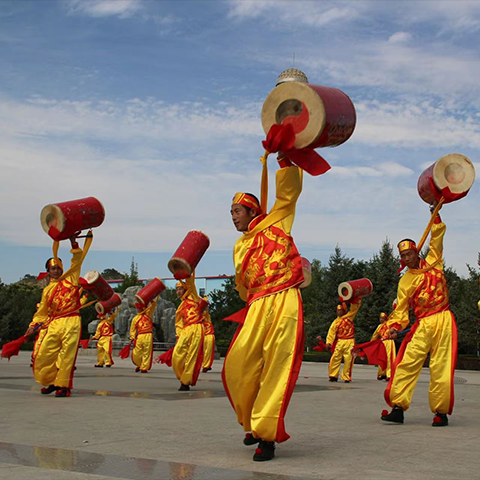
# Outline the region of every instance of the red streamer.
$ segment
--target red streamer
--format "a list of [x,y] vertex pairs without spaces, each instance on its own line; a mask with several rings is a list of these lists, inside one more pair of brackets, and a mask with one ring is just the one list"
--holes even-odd
[[119,355],[122,359],[128,358],[130,355],[131,344],[130,343],[128,344],[120,350]]
[[8,358],[9,361],[12,356],[18,355],[21,346],[27,339],[23,334],[21,337],[2,346],[1,357],[4,358]]

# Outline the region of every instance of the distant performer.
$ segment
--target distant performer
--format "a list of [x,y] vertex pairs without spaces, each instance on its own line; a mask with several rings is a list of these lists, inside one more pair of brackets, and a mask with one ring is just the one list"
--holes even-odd
[[[204,323],[204,347],[203,370],[201,370],[205,373],[211,370],[215,355],[215,338],[214,329],[210,314],[208,304],[203,311]],[[208,302],[207,296],[203,299]]]
[[188,278],[177,283],[176,290],[177,296],[182,300],[176,311],[176,328],[177,340],[172,357],[172,366],[177,377],[181,383],[179,391],[186,391],[190,390],[190,386],[195,386],[202,367],[204,347],[204,318],[202,309],[205,305],[198,295],[195,285],[195,279],[194,274]]
[[97,345],[97,362],[94,367],[102,368],[103,366],[110,367],[114,364],[112,356],[112,337],[114,333],[114,322],[119,312],[118,308],[116,311],[111,313],[107,316],[102,314],[98,315],[100,321],[97,327],[95,335],[91,338],[94,340],[98,340]]
[[386,370],[383,370],[380,365],[378,367],[377,380],[384,380],[389,381],[391,376],[391,371],[396,355],[396,349],[394,340],[390,339],[389,334],[389,327],[387,323],[388,318],[387,314],[382,312],[380,315],[380,323],[372,336],[371,340],[382,339],[386,351],[387,357],[387,366]]
[[147,373],[151,369],[153,353],[153,316],[158,301],[158,297],[147,306],[137,303],[135,304],[138,314],[133,318],[130,329],[130,341],[134,346],[131,358],[136,367],[135,372]]
[[413,306],[416,320],[403,342],[397,356],[390,381],[385,392],[385,399],[388,405],[393,407],[391,412],[383,411],[381,420],[403,424],[405,411],[409,408],[414,390],[420,373],[428,354],[430,354],[430,382],[429,397],[430,409],[434,413],[433,426],[448,426],[448,416],[452,413],[454,402],[454,372],[457,354],[457,329],[454,316],[450,310],[448,290],[444,273],[443,254],[443,242],[446,226],[437,214],[432,227],[429,252],[425,260],[421,259],[415,242],[409,239],[402,240],[398,245],[402,266],[409,268],[399,281],[397,298],[398,304],[387,323],[390,338],[395,338],[398,331],[405,329],[409,323],[409,309]]
[[352,379],[352,372],[354,360],[351,350],[355,344],[355,339],[354,320],[361,305],[361,297],[351,303],[349,312],[345,303],[337,305],[337,317],[331,325],[327,335],[326,343],[328,348],[332,350],[332,353],[329,364],[329,381],[334,383],[338,381],[342,360],[343,358],[343,368],[341,378],[345,383],[350,383]]
[[302,171],[286,158],[279,158],[280,169],[276,173],[276,202],[268,215],[262,213],[258,199],[250,193],[238,193],[234,196],[231,208],[231,216],[236,229],[243,234],[234,245],[234,258],[237,288],[242,299],[247,302],[246,315],[236,333],[224,362],[223,379],[225,389],[237,416],[238,421],[246,433],[244,445],[259,444],[253,457],[253,461],[267,461],[273,459],[275,454],[275,442],[282,443],[290,438],[285,429],[284,420],[289,402],[300,371],[304,347],[303,307],[299,286],[304,281],[301,258],[291,235],[296,203],[302,189]]

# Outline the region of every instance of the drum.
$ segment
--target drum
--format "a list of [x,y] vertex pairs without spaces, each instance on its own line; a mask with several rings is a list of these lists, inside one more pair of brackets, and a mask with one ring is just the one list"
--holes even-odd
[[112,288],[108,283],[101,275],[98,271],[88,271],[83,278],[84,282],[80,282],[81,286],[85,289],[92,293],[98,300],[103,301],[109,300],[115,293]]
[[311,284],[312,279],[311,266],[310,262],[305,258],[301,256],[301,261],[304,278],[304,280],[299,286],[300,289],[303,289],[307,287]]
[[417,188],[420,196],[426,203],[432,204],[443,196],[445,200],[444,203],[449,203],[464,197],[473,185],[475,178],[475,170],[471,161],[464,155],[453,153],[442,157],[429,167],[423,171],[418,180]]
[[112,311],[117,307],[121,305],[122,301],[121,297],[118,293],[114,293],[108,300],[104,301],[100,301],[95,304],[95,308],[98,314],[105,315]]
[[42,210],[40,215],[42,228],[53,240],[59,241],[67,239],[72,236],[76,232],[100,226],[103,222],[105,218],[105,211],[103,206],[100,201],[93,197],[79,199],[45,206]]
[[365,278],[355,280],[343,282],[338,286],[338,293],[340,301],[350,302],[360,297],[365,297],[371,294],[373,290],[373,285],[371,281]]
[[207,235],[198,230],[191,230],[186,236],[168,263],[168,267],[176,279],[184,279],[190,277],[201,259],[210,245],[210,241]]
[[328,147],[335,147],[347,141],[353,133],[356,122],[356,114],[354,106],[349,97],[339,89],[311,84],[301,81],[284,81],[276,86],[269,94],[263,105],[261,117],[264,130],[267,134],[273,124],[291,124],[295,133],[294,149]]
[[141,304],[146,306],[158,296],[161,292],[165,290],[165,286],[161,279],[155,278],[152,280],[135,295],[136,300]]

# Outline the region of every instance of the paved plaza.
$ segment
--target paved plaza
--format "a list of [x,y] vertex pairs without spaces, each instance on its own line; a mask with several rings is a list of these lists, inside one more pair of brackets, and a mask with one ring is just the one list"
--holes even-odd
[[33,381],[27,352],[21,352],[20,356],[0,362],[0,479],[103,480],[107,479],[170,480],[228,479],[237,480],[296,480],[300,479],[377,480],[480,479],[480,372],[456,371],[456,406],[448,428],[431,428],[432,415],[428,406],[428,369],[423,371],[404,425],[386,424],[379,419],[381,410],[387,407],[382,399],[385,382],[376,381],[376,369],[372,366],[356,365],[353,371],[353,382],[332,384],[327,381],[327,364],[304,363],[286,418],[286,430],[293,438],[277,447],[275,460],[264,463],[252,462],[254,447],[242,446],[243,434],[223,389],[221,378],[223,359],[215,361],[213,370],[200,376],[198,384],[189,392],[177,392],[179,384],[170,368],[156,364],[148,374],[135,373],[131,361],[117,358],[113,368],[93,369],[96,356],[83,354],[78,358],[73,395],[70,399],[40,395],[40,386]]

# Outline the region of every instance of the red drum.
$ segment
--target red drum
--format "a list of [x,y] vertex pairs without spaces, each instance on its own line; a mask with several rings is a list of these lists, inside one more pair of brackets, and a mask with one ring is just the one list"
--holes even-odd
[[365,297],[371,294],[373,290],[373,286],[371,280],[365,278],[355,280],[343,282],[338,286],[338,294],[341,301],[350,302],[360,297]]
[[262,123],[265,133],[268,133],[273,124],[291,124],[296,136],[294,145],[295,149],[326,147],[335,147],[347,141],[353,133],[356,122],[356,114],[354,106],[349,97],[339,89],[311,84],[301,81],[287,81],[281,83],[272,90],[263,104],[262,113]]
[[103,206],[100,201],[93,197],[79,199],[45,206],[41,212],[41,224],[45,232],[54,240],[59,241],[67,239],[76,232],[96,227],[101,225],[105,218],[105,211]]
[[302,268],[304,277],[304,280],[299,286],[300,289],[303,289],[307,287],[311,284],[312,278],[311,269],[311,265],[309,261],[305,258],[301,257]]
[[190,277],[201,259],[210,245],[210,241],[207,235],[198,230],[191,230],[186,236],[168,263],[168,267],[176,279],[184,279]]
[[464,197],[473,185],[475,178],[475,170],[471,161],[463,155],[454,153],[443,156],[439,160],[423,171],[419,178],[417,186],[418,192],[421,198],[428,204],[432,204],[443,196],[445,200],[444,203],[449,203]]
[[105,315],[112,311],[122,303],[122,299],[118,293],[114,293],[108,300],[104,301],[100,301],[95,304],[95,308],[98,314]]
[[155,278],[152,280],[135,295],[136,300],[140,303],[144,305],[148,305],[152,301],[166,288],[163,282],[159,278]]
[[208,300],[204,299],[205,298],[200,298],[199,305],[199,310],[203,312],[205,308],[206,308],[210,305],[209,304]]
[[112,288],[104,278],[100,275],[98,271],[89,271],[83,278],[84,282],[80,281],[80,285],[85,289],[94,294],[97,299],[101,301],[106,301],[110,299],[115,293]]

